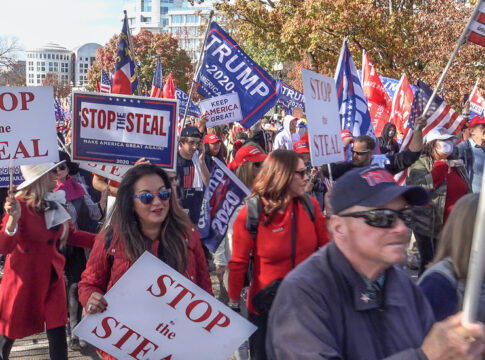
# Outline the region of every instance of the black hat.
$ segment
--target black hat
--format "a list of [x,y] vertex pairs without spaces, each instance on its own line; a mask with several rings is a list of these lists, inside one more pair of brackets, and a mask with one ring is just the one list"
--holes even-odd
[[393,176],[387,170],[373,166],[360,167],[347,172],[343,176],[338,179],[332,188],[330,196],[330,200],[333,211],[336,214],[352,206],[357,205],[372,207],[384,206],[400,196],[404,197],[408,204],[413,205],[423,205],[427,204],[430,198],[430,193],[420,186],[399,186],[394,180]]
[[193,137],[202,139],[202,135],[197,127],[193,126],[188,126],[183,129],[182,129],[180,137]]

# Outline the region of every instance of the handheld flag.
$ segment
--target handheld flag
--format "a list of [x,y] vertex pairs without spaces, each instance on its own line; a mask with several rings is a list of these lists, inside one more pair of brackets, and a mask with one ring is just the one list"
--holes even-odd
[[105,71],[103,70],[102,70],[100,86],[99,87],[99,92],[104,93],[111,93],[111,82],[109,77]]
[[375,139],[375,134],[368,108],[367,100],[365,96],[361,85],[356,67],[347,45],[347,39],[345,39],[343,44],[334,78],[335,78],[342,128],[350,131],[355,137],[361,135],[369,135]]
[[[188,101],[188,95],[182,90],[178,88],[174,88],[176,89],[176,97],[179,101],[179,118],[183,118],[184,114],[185,114],[186,108]],[[197,117],[201,117],[201,112],[199,108],[195,102],[191,100],[188,112],[189,117],[190,116]]]
[[204,50],[205,54],[203,63],[198,74],[197,81],[200,85],[197,89],[200,95],[210,98],[234,92],[239,95],[243,120],[239,123],[247,128],[251,126],[272,108],[276,104],[277,96],[276,81],[261,67],[252,60],[230,36],[216,23],[212,22],[209,29],[207,42]]
[[166,82],[163,87],[163,97],[166,98],[175,99],[175,94],[176,92],[171,72],[168,77]]
[[482,0],[480,0],[480,4],[476,4],[479,6],[477,14],[470,25],[470,31],[468,35],[468,41],[472,42],[485,47],[485,2]]
[[278,96],[277,101],[277,105],[281,106],[281,107],[285,108],[288,114],[292,114],[294,108],[300,107],[305,112],[305,101],[303,93],[293,88],[284,82],[282,81],[278,81],[277,86]]
[[404,134],[406,125],[411,112],[414,95],[407,77],[404,73],[401,78],[392,103],[392,112],[390,117],[390,121],[395,125],[400,134]]
[[362,81],[363,91],[367,98],[369,111],[373,125],[375,130],[376,136],[380,136],[381,133],[384,126],[389,120],[392,109],[392,101],[388,93],[382,83],[374,67],[366,53],[363,49],[362,70]]
[[485,114],[485,97],[482,96],[478,87],[478,79],[470,95],[470,119],[477,115],[484,116]]
[[131,50],[127,17],[125,13],[122,30],[119,41],[116,59],[115,72],[113,78],[112,89],[112,93],[121,94],[133,95],[137,87],[138,82],[135,70],[134,54]]
[[161,98],[162,96],[163,80],[162,67],[160,59],[160,57],[158,57],[155,71],[152,83],[151,92],[151,97]]

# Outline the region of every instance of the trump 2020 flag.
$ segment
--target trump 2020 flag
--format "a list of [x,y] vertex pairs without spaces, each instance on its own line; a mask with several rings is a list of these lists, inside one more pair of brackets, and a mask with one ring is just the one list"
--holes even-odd
[[345,38],[341,51],[337,67],[334,78],[336,83],[340,117],[342,128],[351,131],[355,138],[360,135],[369,135],[375,139],[375,134],[368,107],[367,100],[364,94],[356,67],[347,45],[347,40]]
[[216,23],[212,21],[208,34],[207,42],[204,51],[204,60],[197,77],[198,89],[199,94],[206,98],[210,98],[235,92],[239,95],[243,120],[239,122],[247,129],[258,120],[276,104],[277,96],[276,81],[261,67],[252,60],[230,36]]
[[226,233],[229,225],[229,221],[239,205],[242,203],[243,199],[251,194],[250,190],[229,170],[223,162],[218,159],[213,157],[214,165],[204,194],[198,226],[201,236],[201,241],[209,250],[213,252],[218,248]]
[[286,109],[287,113],[292,114],[294,109],[298,107],[302,109],[305,113],[305,101],[303,93],[293,88],[284,82],[279,80],[277,84],[278,95],[277,104],[282,107]]
[[160,57],[158,57],[151,88],[151,97],[160,98],[162,97],[163,87],[163,80],[162,67],[160,59]]
[[[188,95],[182,90],[176,87],[176,97],[179,101],[179,118],[183,118],[184,114],[185,114],[186,108],[188,101]],[[201,112],[197,104],[193,101],[191,101],[188,113],[189,116],[197,117],[201,117]]]
[[134,54],[132,53],[130,45],[127,16],[125,15],[119,41],[115,67],[115,72],[113,76],[112,89],[112,93],[119,94],[133,95],[137,87],[138,82],[135,70]]

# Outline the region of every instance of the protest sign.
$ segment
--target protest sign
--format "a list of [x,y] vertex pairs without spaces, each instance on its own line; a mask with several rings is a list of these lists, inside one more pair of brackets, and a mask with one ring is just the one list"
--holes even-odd
[[[184,114],[185,114],[186,108],[188,101],[188,95],[182,90],[178,88],[176,88],[176,97],[179,101],[179,118],[183,118]],[[190,101],[190,106],[188,111],[188,115],[191,116],[196,117],[200,117],[201,115],[200,109],[194,101]]]
[[308,120],[308,126],[311,160],[312,166],[317,166],[345,160],[341,136],[340,119],[336,88],[334,79],[321,75],[302,68],[303,84],[306,106],[306,112]]
[[207,115],[207,120],[206,127],[208,128],[223,124],[230,122],[238,122],[243,119],[240,105],[238,93],[228,93],[230,94],[223,95],[200,101],[199,103],[202,115]]
[[[10,178],[9,169],[10,168],[6,167],[4,168],[0,168],[0,188],[2,188],[9,187],[10,183]],[[18,185],[24,181],[20,169],[20,167],[16,167],[14,168],[13,177],[13,185]]]
[[198,226],[201,236],[201,241],[207,248],[213,252],[218,248],[226,233],[229,225],[229,221],[239,205],[242,203],[243,199],[250,195],[251,191],[228,169],[224,163],[213,156],[214,166],[205,191],[202,203]]
[[178,100],[107,94],[73,92],[73,160],[80,161],[127,165],[134,164],[139,158],[144,157],[153,164],[166,169],[175,169],[176,153],[176,130],[178,118]]
[[54,100],[52,87],[0,87],[0,167],[4,167],[39,163],[54,162],[59,161],[56,136],[56,124],[53,104]]
[[81,162],[79,164],[81,168],[90,172],[101,176],[114,181],[121,182],[124,175],[131,167],[129,166],[118,165],[118,166],[95,163]]
[[108,305],[105,312],[86,316],[74,330],[74,334],[118,359],[163,359],[167,360],[204,359],[210,360],[227,359],[236,348],[255,331],[256,327],[248,321],[210,295],[184,276],[167,265],[146,251],[104,296]]
[[204,60],[197,78],[199,84],[198,91],[204,97],[209,98],[237,91],[240,100],[243,119],[240,123],[246,128],[250,127],[275,105],[277,97],[276,81],[262,68],[251,59],[240,47],[217,23],[213,22],[210,27],[205,48]]
[[293,88],[287,84],[282,81],[278,81],[277,86],[278,95],[277,104],[278,105],[286,109],[289,114],[293,114],[293,109],[300,108],[305,112],[305,101],[304,94]]

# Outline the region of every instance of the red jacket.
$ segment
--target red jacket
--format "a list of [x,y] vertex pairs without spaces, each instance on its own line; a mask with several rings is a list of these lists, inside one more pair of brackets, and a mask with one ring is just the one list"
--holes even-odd
[[[233,250],[232,257],[229,263],[229,274],[228,287],[229,297],[236,300],[240,298],[250,253],[253,248],[254,256],[253,275],[248,294],[248,309],[254,313],[251,300],[256,293],[275,280],[283,278],[291,271],[292,253],[292,226],[291,213],[293,206],[293,201],[284,211],[284,213],[276,215],[271,223],[267,226],[263,224],[265,216],[261,215],[258,227],[256,241],[252,239],[250,232],[246,229],[247,205],[242,208],[234,223],[233,230]],[[310,216],[304,208],[302,202],[296,201],[295,215],[296,223],[296,248],[295,265],[299,264],[316,251],[317,247],[321,247],[330,241],[330,237],[326,227],[326,223],[317,200],[311,197],[315,212],[315,221],[312,222]]]
[[[79,300],[85,308],[90,295],[94,292],[105,294],[123,275],[131,266],[132,262],[126,256],[124,250],[123,242],[119,240],[119,235],[115,232],[113,239],[107,252],[105,248],[105,234],[101,233],[97,239],[91,252],[84,272],[78,285]],[[213,295],[211,282],[204,253],[200,241],[200,234],[196,229],[192,228],[187,246],[187,270],[182,274],[209,293]],[[159,241],[153,241],[150,252],[157,256]],[[116,359],[98,349],[98,352],[102,355],[104,359],[116,360]],[[114,257],[110,271],[108,260],[108,253]]]
[[[19,198],[21,209],[21,216],[18,222],[18,229],[15,235],[11,237],[4,232],[9,215],[5,215],[0,232],[0,254],[7,254],[4,269],[4,274],[0,288],[0,334],[13,339],[18,339],[50,329],[62,326],[67,323],[66,294],[64,275],[65,258],[57,249],[58,242],[62,234],[62,226],[57,231],[47,230],[43,213],[28,207],[23,199]],[[95,235],[84,231],[76,231],[69,221],[69,231],[68,244],[88,248],[92,247]]]

